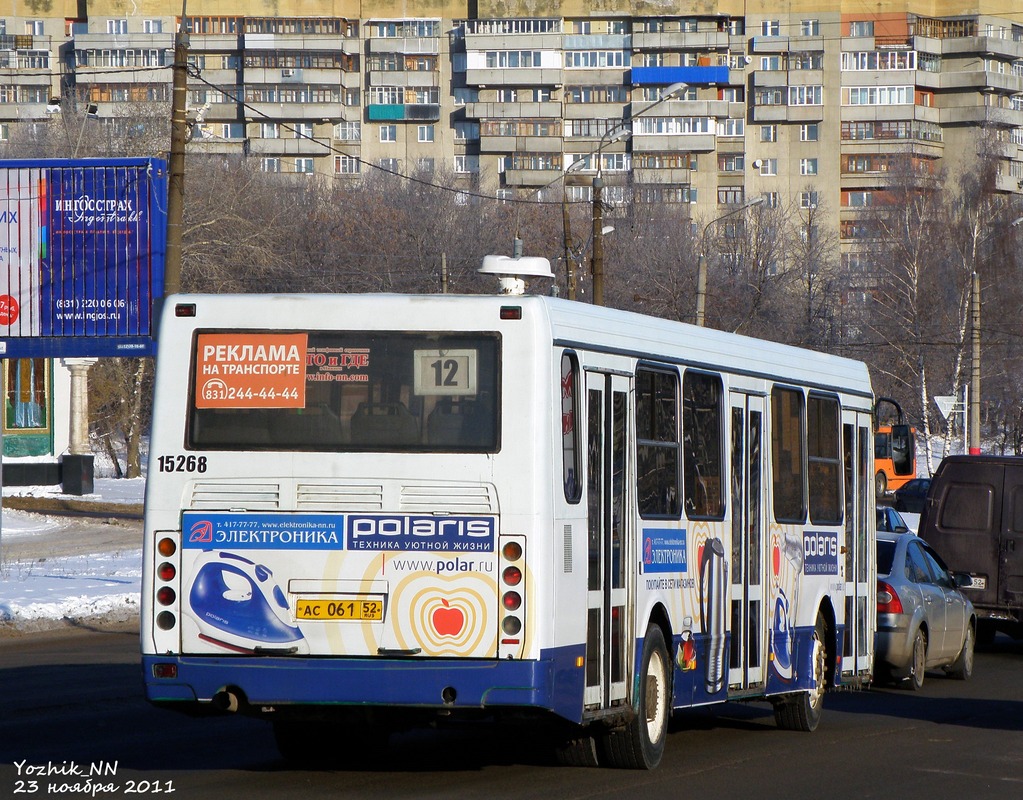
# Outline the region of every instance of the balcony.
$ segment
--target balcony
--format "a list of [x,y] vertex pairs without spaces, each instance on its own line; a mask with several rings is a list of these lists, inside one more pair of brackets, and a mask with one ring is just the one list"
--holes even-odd
[[508,169],[504,172],[506,186],[543,187],[561,178],[564,173],[561,169],[539,170]]
[[372,104],[367,106],[367,120],[372,121],[440,121],[441,109],[440,104]]
[[659,185],[689,185],[691,181],[691,169],[679,169],[634,168],[632,172],[634,182],[638,184]]
[[369,86],[427,87],[431,88],[440,87],[440,76],[439,72],[424,70],[371,70],[367,73]]
[[704,31],[688,32],[673,31],[669,32],[632,33],[632,46],[634,51],[647,50],[669,50],[692,49],[704,51],[709,50],[727,50],[729,46],[729,33],[720,31]]
[[[488,87],[493,86],[561,86],[564,81],[562,68],[537,67],[533,68],[470,69],[466,70],[466,84],[470,86]],[[593,79],[595,83],[604,83],[605,81]],[[587,72],[587,78],[592,77]]]
[[249,154],[265,156],[322,156],[328,154],[331,149],[331,138],[319,137],[302,137],[300,138],[252,138],[248,140],[246,149]]
[[387,54],[391,53],[410,54],[426,54],[439,55],[440,50],[438,37],[395,37],[391,38],[377,37],[368,40],[368,50],[370,54]]
[[[523,103],[476,102],[465,104],[465,115],[467,119],[472,119],[545,118],[553,118],[560,119],[562,115],[562,104],[558,102],[531,102]],[[565,114],[569,117],[588,118],[601,115],[594,110],[606,107],[580,104],[566,105],[566,110],[575,108],[584,109],[585,113],[575,115]],[[621,116],[620,106],[617,114],[612,116]]]
[[713,152],[716,148],[716,136],[712,133],[702,134],[650,134],[634,135],[631,140],[633,152]]
[[692,66],[690,67],[632,67],[630,79],[633,85],[668,85],[682,82],[692,86],[703,85],[729,85],[729,68],[724,66]]
[[562,154],[563,146],[563,141],[561,137],[543,136],[500,136],[482,135],[479,146],[481,153],[513,153],[517,152],[554,153]]

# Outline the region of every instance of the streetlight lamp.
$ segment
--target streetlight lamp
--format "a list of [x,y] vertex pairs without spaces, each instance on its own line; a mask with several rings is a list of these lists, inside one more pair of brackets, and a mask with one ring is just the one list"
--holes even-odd
[[[981,384],[981,348],[980,331],[981,309],[981,290],[979,273],[974,269],[971,278],[971,316],[972,320],[971,343],[972,347],[969,410],[969,455],[981,455],[980,428],[981,404],[980,400]],[[1018,217],[1008,224],[1007,228],[1014,228],[1023,223],[1023,217]]]
[[751,207],[762,204],[765,200],[764,196],[760,196],[708,222],[703,229],[700,239],[700,247],[698,265],[696,306],[696,325],[704,327],[707,286],[706,237],[711,226],[725,219],[740,213]]

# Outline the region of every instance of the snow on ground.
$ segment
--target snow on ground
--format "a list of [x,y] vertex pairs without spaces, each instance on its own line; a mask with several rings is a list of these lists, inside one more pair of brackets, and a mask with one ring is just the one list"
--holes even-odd
[[[102,521],[54,516],[3,508],[0,523],[0,636],[5,628],[19,630],[44,628],[66,621],[73,622],[101,618],[109,622],[127,622],[138,614],[141,578],[141,548],[133,546],[138,538]],[[95,494],[76,499],[121,503],[142,503],[145,479],[122,480],[98,478],[94,482]],[[4,487],[5,496],[61,497],[60,487]],[[74,552],[88,549],[94,541],[97,552]],[[104,526],[113,533],[105,534]]]

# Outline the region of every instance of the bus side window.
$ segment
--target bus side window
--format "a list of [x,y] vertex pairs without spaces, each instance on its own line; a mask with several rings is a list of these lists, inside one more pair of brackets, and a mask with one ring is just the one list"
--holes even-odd
[[775,519],[780,522],[804,523],[806,519],[806,492],[804,474],[805,432],[803,393],[796,389],[774,387],[771,398],[773,491]]
[[569,503],[577,503],[581,500],[582,488],[579,481],[581,467],[578,424],[579,376],[578,362],[575,354],[567,352],[562,354],[561,365],[561,418],[563,465],[563,482],[565,498]]
[[721,406],[723,393],[721,378],[716,375],[687,371],[683,379],[683,450],[684,492],[686,515],[691,518],[723,518],[725,509],[722,452],[724,419]]

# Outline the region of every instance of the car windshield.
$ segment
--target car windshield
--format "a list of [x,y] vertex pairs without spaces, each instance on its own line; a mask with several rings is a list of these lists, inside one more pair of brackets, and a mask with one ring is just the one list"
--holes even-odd
[[877,572],[879,576],[887,576],[891,574],[894,556],[895,555],[896,543],[892,541],[878,539],[876,543],[877,557]]

